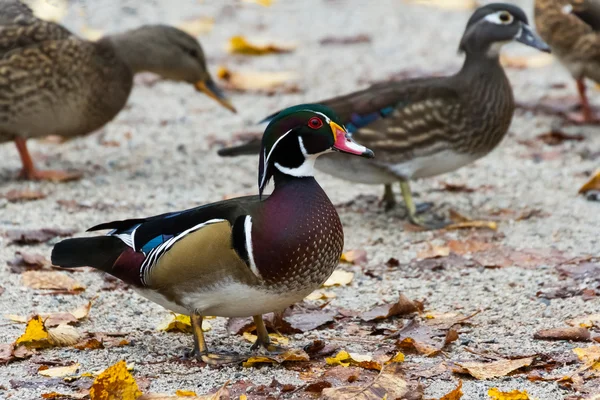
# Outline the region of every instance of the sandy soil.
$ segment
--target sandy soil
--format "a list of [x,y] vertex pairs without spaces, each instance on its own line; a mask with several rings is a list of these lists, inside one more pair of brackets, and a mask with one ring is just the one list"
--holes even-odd
[[[84,180],[63,184],[21,182],[15,176],[20,164],[13,144],[1,145],[0,192],[31,187],[49,194],[45,199],[23,203],[0,203],[0,230],[52,227],[71,228],[81,231],[100,222],[182,209],[236,195],[256,193],[256,160],[252,157],[225,160],[215,155],[214,139],[227,140],[235,133],[261,131],[254,123],[278,108],[340,94],[364,87],[367,81],[387,79],[394,71],[453,72],[463,62],[456,50],[470,11],[429,8],[392,0],[278,1],[270,9],[236,1],[174,2],[159,0],[138,5],[135,1],[100,0],[73,3],[63,22],[76,32],[85,25],[108,32],[156,22],[176,24],[189,17],[209,16],[215,19],[214,30],[200,37],[213,72],[220,64],[236,70],[297,71],[302,93],[267,96],[259,94],[231,94],[239,113],[234,116],[185,85],[161,82],[153,86],[137,84],[126,109],[99,133],[60,144],[31,141],[29,145],[39,166],[84,170]],[[533,333],[540,329],[563,326],[566,319],[600,312],[598,296],[585,301],[582,296],[546,300],[535,294],[566,282],[557,270],[558,254],[565,258],[599,254],[600,204],[576,195],[579,187],[599,164],[600,133],[596,127],[565,126],[562,131],[583,135],[583,141],[568,141],[553,147],[534,139],[562,121],[556,117],[517,111],[508,137],[491,155],[455,173],[412,184],[420,200],[435,202],[437,212],[457,211],[474,218],[484,218],[505,209],[493,241],[498,248],[515,250],[534,249],[549,257],[531,264],[518,260],[503,268],[453,268],[416,273],[411,261],[431,243],[440,246],[451,240],[468,241],[491,236],[480,232],[415,232],[406,228],[403,209],[385,213],[377,203],[382,187],[353,185],[320,174],[317,178],[339,209],[346,233],[346,249],[365,249],[369,258],[366,266],[341,265],[342,269],[357,272],[352,285],[331,289],[338,295],[328,307],[363,311],[383,302],[395,300],[400,292],[412,299],[425,299],[427,311],[471,313],[482,310],[445,354],[431,359],[409,354],[408,362],[426,364],[479,358],[465,349],[469,348],[510,356],[550,353],[571,354],[571,349],[587,344],[533,340]],[[135,363],[134,376],[150,378],[150,391],[172,393],[181,388],[203,393],[242,379],[268,385],[274,377],[281,383],[303,384],[299,372],[280,367],[211,369],[172,361],[191,345],[191,336],[155,331],[168,312],[128,290],[99,291],[103,284],[100,274],[85,271],[72,274],[88,288],[80,295],[50,295],[22,286],[20,274],[11,273],[7,263],[19,251],[49,255],[52,243],[26,247],[12,245],[0,237],[0,287],[0,314],[28,315],[47,311],[69,311],[97,295],[89,319],[79,326],[83,332],[124,332],[132,345],[88,352],[67,348],[44,350],[42,358],[77,360],[85,371],[99,371],[121,359]],[[507,70],[519,102],[575,95],[575,85],[565,70],[556,63],[538,68]],[[38,365],[29,360],[0,367],[0,398],[33,399],[50,390],[69,392],[69,388],[35,375]],[[463,378],[465,399],[486,399],[488,388],[521,389],[540,399],[561,399],[574,393],[560,388],[556,382],[532,382],[522,374],[485,381]],[[255,58],[230,56],[223,47],[234,33],[295,42],[298,50],[290,54]],[[346,349],[371,354],[386,343],[340,341],[340,332],[334,328],[292,335],[291,346],[302,346],[317,338],[329,339]],[[248,344],[238,336],[226,334],[224,319],[216,319],[207,337],[211,347],[248,351]],[[426,397],[439,397],[453,388],[459,378],[445,375],[421,380]],[[329,36],[350,36],[358,34],[370,35],[372,43],[323,47],[318,41]],[[0,330],[0,343],[13,342],[23,331],[24,325],[4,321]],[[445,181],[478,189],[470,193],[441,190]],[[518,45],[508,46],[506,54],[535,54]],[[557,375],[573,372],[580,364],[575,363],[554,371]],[[540,210],[535,216],[520,221],[515,217],[528,210]],[[401,265],[391,269],[384,264],[393,256]],[[600,107],[600,92],[592,90],[591,99]],[[519,1],[531,15],[532,1]],[[72,208],[61,204],[62,200],[81,204]],[[15,385],[15,381],[32,381],[35,385]],[[81,4],[86,5],[86,17],[80,16]],[[389,320],[392,327],[402,320]]]

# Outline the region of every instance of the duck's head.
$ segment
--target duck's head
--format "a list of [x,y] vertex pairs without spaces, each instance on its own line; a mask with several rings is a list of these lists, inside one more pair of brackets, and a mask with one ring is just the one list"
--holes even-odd
[[231,111],[236,112],[234,107],[221,90],[214,82],[208,70],[203,50],[199,42],[193,37],[187,33],[174,27],[165,25],[148,25],[116,35],[110,37],[118,54],[130,67],[134,73],[145,71],[153,72],[166,79],[192,84],[198,90],[212,98]]
[[486,54],[491,57],[497,57],[502,46],[512,41],[516,41],[545,52],[550,52],[550,48],[533,30],[530,26],[526,15],[522,9],[514,5],[502,3],[492,3],[477,9],[468,21],[463,37],[461,41],[459,50],[468,53],[481,53]]
[[261,195],[268,181],[276,170],[286,175],[297,177],[306,177],[314,175],[314,163],[318,156],[332,151],[336,151],[371,158],[375,155],[371,150],[353,141],[348,132],[331,109],[320,104],[304,104],[284,109],[272,118],[263,135],[260,157],[258,182]]

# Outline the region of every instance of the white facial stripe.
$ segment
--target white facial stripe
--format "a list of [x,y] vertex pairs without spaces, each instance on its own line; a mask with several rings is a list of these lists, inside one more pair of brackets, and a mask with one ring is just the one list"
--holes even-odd
[[[491,14],[487,15],[484,19],[485,20],[492,23],[500,25],[507,25],[512,23],[514,19],[514,17],[509,12],[505,11],[498,11],[498,12]],[[501,20],[501,16],[505,17],[506,16],[510,17],[505,21]]]
[[298,167],[294,168],[289,168],[277,163],[274,164],[277,169],[284,174],[296,177],[310,177],[314,176],[314,166],[317,156],[322,153],[311,155],[306,157],[305,161]]
[[251,270],[259,279],[263,279],[255,263],[254,256],[253,257],[252,236],[251,232],[252,230],[252,218],[248,214],[244,221],[244,227],[246,242],[246,248],[250,265]]
[[272,147],[268,155],[265,156],[264,159],[263,169],[264,173],[261,182],[261,186],[263,186],[267,174],[266,172],[268,164],[268,161],[271,155],[279,142],[291,132],[291,130],[288,130],[288,131],[278,138]]
[[298,136],[299,146],[304,156],[307,157],[308,155],[308,153],[304,145],[303,140],[301,136]]

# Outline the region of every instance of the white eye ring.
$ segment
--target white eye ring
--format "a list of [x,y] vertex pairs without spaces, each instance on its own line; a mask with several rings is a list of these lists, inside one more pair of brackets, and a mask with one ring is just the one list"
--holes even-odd
[[514,19],[513,15],[511,14],[507,11],[498,11],[498,12],[491,14],[487,15],[485,18],[486,21],[491,22],[495,24],[502,25],[508,25],[512,23]]

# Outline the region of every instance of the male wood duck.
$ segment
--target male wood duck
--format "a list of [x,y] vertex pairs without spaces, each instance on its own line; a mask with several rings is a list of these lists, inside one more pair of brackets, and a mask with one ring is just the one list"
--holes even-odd
[[[320,286],[336,268],[343,249],[343,230],[336,210],[313,176],[316,157],[333,150],[365,157],[373,157],[372,151],[352,141],[334,113],[325,106],[308,104],[285,109],[272,119],[263,136],[258,175],[259,195],[226,200],[180,212],[174,212],[147,218],[111,222],[91,227],[90,231],[111,229],[107,236],[67,239],[57,244],[52,251],[52,264],[67,268],[90,266],[109,273],[131,285],[142,295],[170,310],[191,316],[195,341],[194,354],[205,362],[214,364],[237,361],[239,357],[208,353],[201,328],[203,316],[253,317],[257,327],[258,339],[253,348],[263,347],[270,350],[276,350],[270,343],[261,315],[284,308],[300,300]],[[275,187],[270,197],[261,198],[269,178],[274,178]]]
[[583,122],[600,122],[591,109],[586,93],[585,77],[600,84],[600,0],[535,0],[535,23],[541,37],[551,46],[553,53],[570,72],[576,81],[581,103],[582,115]]
[[79,174],[71,174],[61,171],[41,171],[36,169],[26,146],[26,139],[46,136],[52,134],[69,137],[87,134],[99,128],[114,118],[125,105],[132,88],[134,74],[144,71],[156,73],[166,79],[190,83],[228,109],[235,112],[234,108],[215,84],[208,72],[202,48],[196,39],[176,28],[160,25],[146,26],[119,34],[104,37],[95,43],[79,38],[62,26],[36,18],[29,7],[17,0],[0,0],[0,142],[15,141],[23,165],[21,177],[26,179],[67,180],[76,178]]
[[[363,90],[320,102],[336,112],[357,141],[374,150],[377,156],[374,160],[347,160],[332,153],[320,158],[316,165],[318,169],[337,177],[354,182],[385,185],[384,200],[388,209],[395,204],[391,183],[399,181],[410,219],[413,223],[429,228],[438,228],[445,224],[423,221],[417,214],[417,209],[413,202],[409,181],[415,179],[429,177],[455,170],[484,156],[497,146],[506,134],[512,118],[514,107],[512,88],[499,61],[499,50],[505,43],[515,40],[543,51],[549,51],[548,47],[529,27],[527,17],[518,6],[497,3],[487,5],[476,10],[469,20],[459,48],[466,56],[462,70],[451,76],[380,83]],[[244,145],[222,149],[219,154],[229,156],[258,153],[258,147],[256,141]]]

